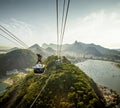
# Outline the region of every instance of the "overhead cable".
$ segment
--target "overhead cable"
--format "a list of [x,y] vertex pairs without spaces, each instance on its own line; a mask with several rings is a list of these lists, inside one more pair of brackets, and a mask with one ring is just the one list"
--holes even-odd
[[28,46],[16,36],[11,32],[7,29],[1,25],[0,26],[0,30],[2,31],[13,39],[26,48],[28,48]]

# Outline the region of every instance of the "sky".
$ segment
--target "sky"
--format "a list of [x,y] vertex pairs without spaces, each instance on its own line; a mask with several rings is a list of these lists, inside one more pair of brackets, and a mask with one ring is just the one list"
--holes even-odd
[[[114,49],[120,48],[120,0],[71,0],[69,10],[65,33],[64,37],[63,44],[66,43],[70,44],[77,40],[79,42],[88,43],[92,43],[103,46],[104,47]],[[2,25],[5,27],[23,41],[29,46],[30,46],[36,43],[40,45],[40,46],[44,43],[55,43],[57,42],[56,11],[56,0],[0,0],[0,25]],[[4,38],[0,35],[0,46],[9,46],[13,47],[17,45]],[[62,6],[63,0],[59,0],[59,25],[61,24],[62,8]],[[7,36],[1,31],[0,30],[0,34]],[[6,37],[10,38],[9,36]]]

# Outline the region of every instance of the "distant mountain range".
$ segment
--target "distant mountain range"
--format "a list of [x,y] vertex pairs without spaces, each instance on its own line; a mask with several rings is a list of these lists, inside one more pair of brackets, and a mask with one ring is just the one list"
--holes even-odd
[[117,49],[115,50],[120,51],[120,49]]
[[37,44],[34,45],[28,48],[30,50],[36,54],[40,54],[44,57],[46,58],[47,57],[51,55],[55,55],[55,50],[52,48],[48,46],[47,48],[43,48],[41,47]]
[[[107,48],[105,48],[99,45],[91,44],[87,44],[80,42],[75,41],[73,44],[64,44],[62,47],[62,55],[68,56],[79,57],[91,58],[104,59],[116,60],[120,60],[120,52],[116,50],[112,50]],[[49,47],[55,50],[56,50],[57,47],[56,44],[48,44],[50,45],[46,44],[44,44],[43,43],[42,48],[47,48]]]
[[[119,60],[120,60],[120,49],[111,49],[105,48],[99,45],[91,44],[87,44],[80,42],[75,41],[73,44],[63,44],[62,47],[62,55],[71,57],[84,58],[89,58],[104,59]],[[35,44],[32,46],[28,48],[30,50],[36,54],[38,54],[38,53],[42,55],[44,59],[45,58],[46,58],[51,55],[55,55],[56,53],[57,45],[55,44],[48,44],[44,43],[41,47],[37,44]],[[11,49],[6,50],[6,53],[9,52],[19,49],[16,47]],[[3,49],[4,50],[3,48],[1,51],[1,53]]]
[[[37,57],[36,54],[40,54],[44,57],[42,58],[46,58],[51,55],[55,55],[56,54],[56,50],[57,46],[56,44],[43,44],[41,48],[38,44],[36,44],[26,49],[19,49],[15,47],[15,48],[10,49],[5,53],[7,54],[0,54],[0,70],[1,74],[5,74],[6,71],[14,69],[21,69],[23,68],[32,66],[37,61]],[[105,48],[99,45],[91,44],[87,44],[75,41],[73,44],[64,44],[62,47],[62,55],[66,56],[68,59],[74,62],[76,62],[76,59],[79,63],[79,58],[81,62],[81,58],[88,59],[88,58],[93,59],[111,60],[112,61],[120,61],[120,51],[113,49],[113,50]]]
[[12,48],[6,47],[1,47],[0,45],[0,54],[3,54],[4,52],[4,54],[12,51],[15,50],[20,49],[16,47]]

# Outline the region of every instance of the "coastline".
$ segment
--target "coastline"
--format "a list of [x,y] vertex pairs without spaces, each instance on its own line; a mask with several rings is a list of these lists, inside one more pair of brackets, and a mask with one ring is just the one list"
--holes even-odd
[[120,102],[120,97],[118,93],[117,95],[117,92],[107,87],[97,84],[97,86],[102,93],[104,100],[105,98],[106,107],[111,108],[111,107],[114,108],[112,107],[119,108]]

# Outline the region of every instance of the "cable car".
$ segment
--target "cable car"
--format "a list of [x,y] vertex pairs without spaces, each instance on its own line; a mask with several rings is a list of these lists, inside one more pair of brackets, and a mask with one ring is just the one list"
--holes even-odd
[[39,63],[34,66],[33,67],[35,75],[36,74],[43,74],[45,70],[45,65],[44,65],[40,63]]

